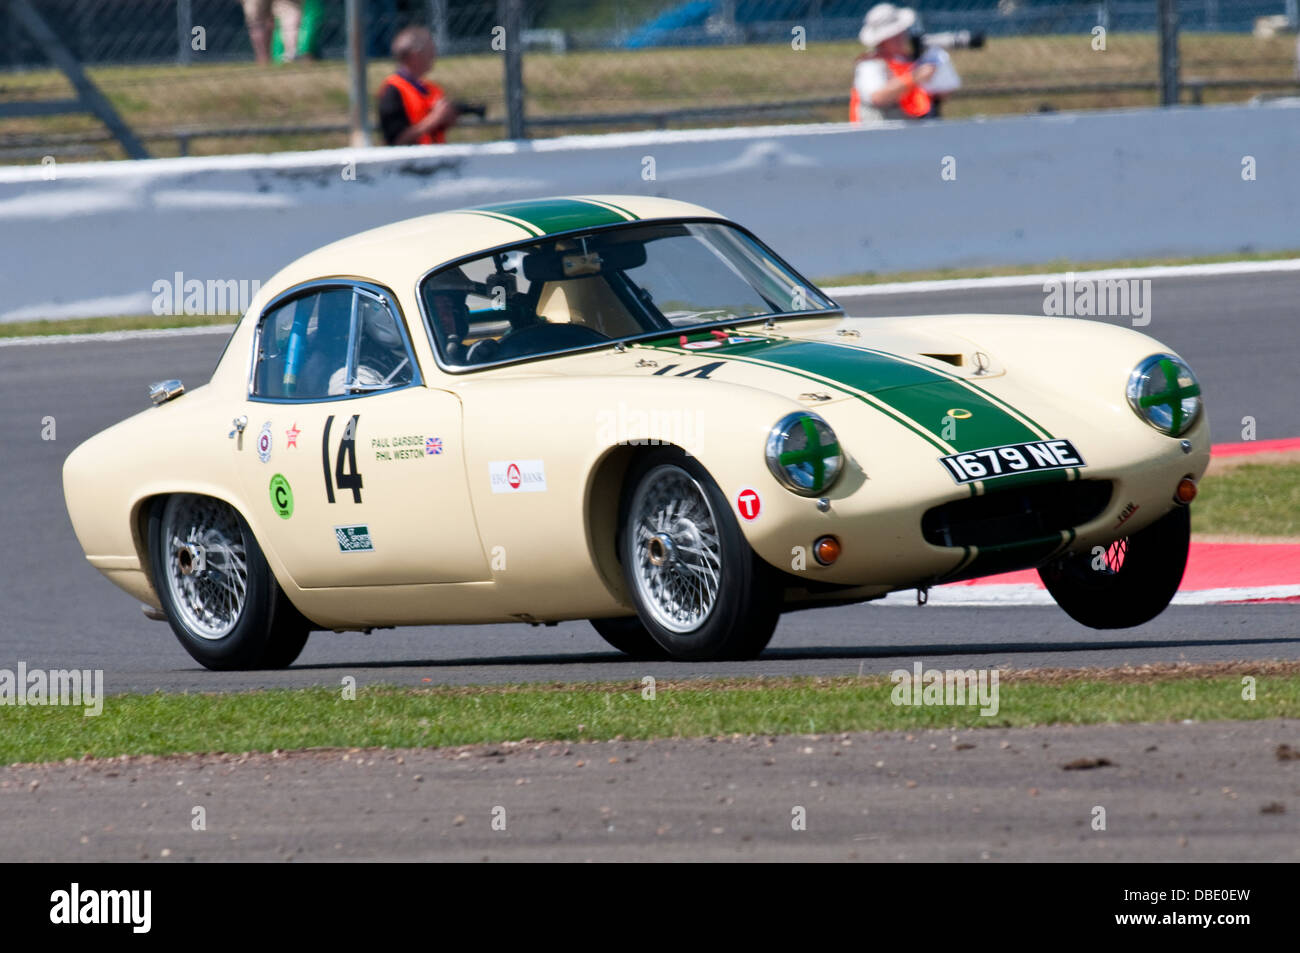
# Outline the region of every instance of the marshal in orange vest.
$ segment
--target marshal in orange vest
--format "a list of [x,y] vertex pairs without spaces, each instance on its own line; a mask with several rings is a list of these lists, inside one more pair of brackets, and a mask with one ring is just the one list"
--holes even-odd
[[[899,100],[898,106],[905,116],[912,118],[922,118],[930,114],[933,105],[931,96],[919,86],[911,83]],[[892,74],[897,77],[910,77],[913,63],[900,60],[886,59],[885,62]],[[855,85],[851,91],[849,113],[851,122],[859,122],[860,98]]]
[[[414,124],[429,114],[435,104],[445,95],[438,85],[426,81],[424,85],[429,92],[425,93],[399,73],[394,73],[387,77],[381,87],[392,86],[399,92],[409,123]],[[445,130],[439,130],[433,134],[425,134],[416,141],[420,144],[446,143]]]

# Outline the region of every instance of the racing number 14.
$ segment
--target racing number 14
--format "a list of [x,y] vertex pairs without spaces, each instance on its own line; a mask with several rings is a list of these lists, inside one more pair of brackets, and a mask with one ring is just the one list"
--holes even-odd
[[[361,503],[362,477],[356,467],[355,442],[359,418],[358,414],[351,417],[345,429],[339,446],[333,476],[331,472],[329,456],[330,436],[334,416],[330,415],[325,422],[322,444],[322,463],[328,502],[332,504],[336,502],[334,490],[336,486],[340,490],[351,489],[354,503]],[[345,471],[345,457],[348,469]]]

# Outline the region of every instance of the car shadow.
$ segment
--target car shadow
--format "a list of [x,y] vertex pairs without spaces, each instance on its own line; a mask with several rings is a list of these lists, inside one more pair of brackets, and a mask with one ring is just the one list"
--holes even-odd
[[[769,647],[755,662],[842,659],[868,659],[1081,652],[1273,645],[1300,646],[1300,636],[1280,638],[1200,639],[1141,639],[1104,641],[941,643],[881,647],[809,646],[794,648]],[[432,659],[305,664],[292,666],[294,670],[429,669],[589,665],[634,666],[642,669],[650,665],[678,665],[684,668],[697,668],[701,663],[634,660],[614,651],[606,652],[523,654]]]

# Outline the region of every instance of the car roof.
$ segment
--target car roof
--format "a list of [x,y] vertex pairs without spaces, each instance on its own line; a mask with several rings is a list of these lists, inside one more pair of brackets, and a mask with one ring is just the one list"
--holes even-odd
[[498,246],[565,231],[646,220],[693,218],[725,218],[712,210],[691,203],[656,197],[613,195],[551,197],[487,205],[420,216],[370,230],[330,243],[294,261],[266,282],[264,289],[273,295],[305,281],[328,277],[349,276],[368,278],[388,286],[400,294],[408,292],[422,275],[441,263]]

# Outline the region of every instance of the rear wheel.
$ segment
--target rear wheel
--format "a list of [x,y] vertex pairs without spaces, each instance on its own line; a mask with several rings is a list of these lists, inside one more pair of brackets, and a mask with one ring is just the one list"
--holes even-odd
[[1103,550],[1070,554],[1039,569],[1040,578],[1059,606],[1078,622],[1096,629],[1128,628],[1150,621],[1166,608],[1177,591],[1185,568],[1190,540],[1190,516],[1188,507],[1179,507],[1138,533],[1115,541]]
[[228,670],[287,667],[299,656],[310,632],[310,623],[293,607],[273,576],[248,524],[230,505],[210,497],[178,493],[155,505],[150,516],[150,553],[154,582],[168,620],[182,645],[193,658],[211,670]]
[[771,580],[771,572],[749,547],[723,494],[702,466],[679,451],[667,448],[643,455],[630,469],[624,496],[619,547],[626,583],[638,610],[639,625],[669,657],[681,660],[739,659],[756,657],[769,642],[778,620],[780,587]]

